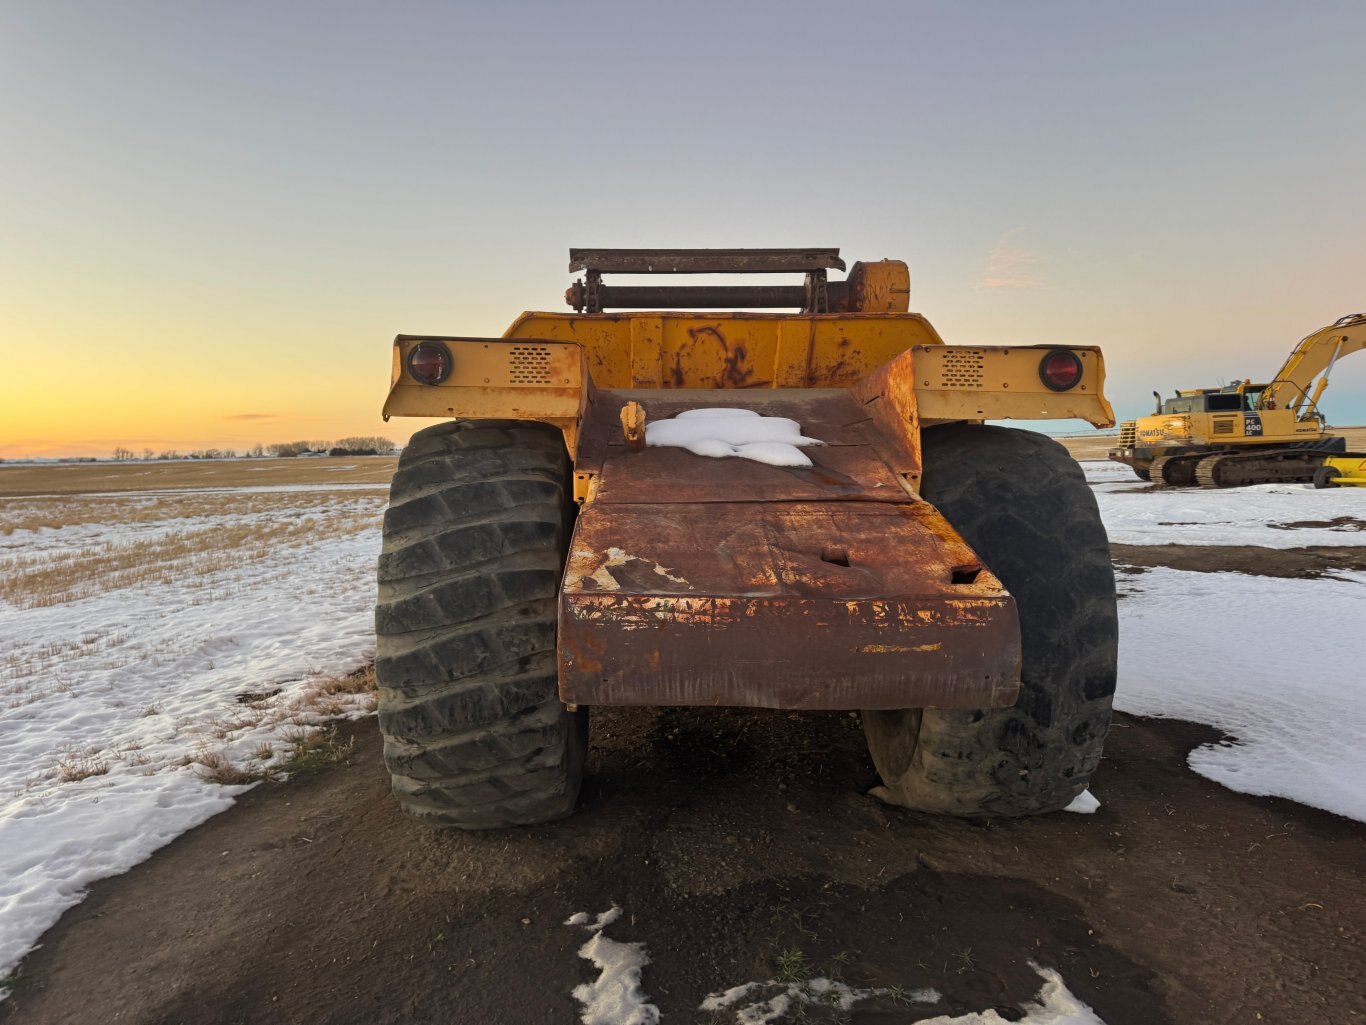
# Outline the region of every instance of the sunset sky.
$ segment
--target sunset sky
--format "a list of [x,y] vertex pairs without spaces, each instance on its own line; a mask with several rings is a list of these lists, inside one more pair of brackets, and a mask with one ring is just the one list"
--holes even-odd
[[[1121,417],[1149,411],[1152,392],[1270,376],[1300,336],[1366,306],[1366,3],[1225,4],[989,3],[247,3],[0,0],[0,458],[216,447],[382,433],[401,442],[420,422],[380,422],[394,333],[498,334],[523,308],[561,309],[569,246],[841,246],[846,259],[904,258],[912,270],[912,302],[951,343],[1102,344],[1108,357],[1110,397]],[[1333,424],[1366,424],[1366,355],[1341,365],[1322,404]]]

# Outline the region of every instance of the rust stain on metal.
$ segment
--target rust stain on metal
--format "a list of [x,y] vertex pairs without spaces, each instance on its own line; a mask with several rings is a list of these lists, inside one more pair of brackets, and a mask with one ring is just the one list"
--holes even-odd
[[748,387],[750,378],[753,372],[751,368],[745,366],[746,350],[743,345],[737,345],[724,360],[723,379],[733,387]]
[[711,323],[685,329],[690,342],[675,352],[672,376],[675,388],[685,387],[689,369],[694,373],[717,364],[698,352],[699,345],[706,348],[709,342],[716,346],[720,361],[713,387],[720,389],[735,389],[770,386],[772,382],[754,380],[754,367],[750,365],[748,349],[743,343],[730,344],[718,326]]
[[561,697],[586,704],[716,704],[802,708],[984,707],[1014,700],[1019,660],[1018,622],[1013,599],[985,568],[969,583],[955,582],[953,569],[979,560],[926,503],[836,502],[767,502],[623,504],[600,500],[582,510],[560,600]]
[[852,396],[863,405],[873,418],[875,429],[871,432],[879,449],[899,473],[911,479],[918,479],[921,471],[919,418],[912,351],[908,350],[859,381],[849,389]]
[[[739,394],[722,390],[599,390],[583,430],[578,466],[602,483],[578,516],[560,599],[560,688],[562,700],[586,704],[714,704],[786,708],[992,707],[1011,703],[1018,692],[1020,641],[1015,601],[935,508],[907,493],[902,476],[920,472],[910,359],[852,389],[779,390]],[[700,456],[672,447],[627,451],[620,410],[644,399],[657,420],[700,406],[742,406],[764,415],[789,417],[825,445],[807,450],[816,465],[795,469]],[[698,329],[691,344],[722,349],[737,372],[748,366],[748,352],[732,351],[719,331]],[[674,364],[676,381],[696,371],[687,342]]]
[[[742,395],[732,390],[674,389],[658,391],[602,390],[584,426],[577,469],[603,472],[599,500],[634,505],[673,502],[683,495],[690,501],[727,503],[740,499],[780,501],[823,500],[893,502],[906,500],[898,478],[869,437],[871,419],[844,389],[747,391]],[[779,416],[796,420],[808,436],[818,438],[826,444],[804,450],[816,465],[807,469],[699,457],[681,449],[654,447],[628,457],[621,445],[620,408],[633,400],[647,406],[651,421],[666,419],[683,410],[707,406],[742,406],[768,416]]]

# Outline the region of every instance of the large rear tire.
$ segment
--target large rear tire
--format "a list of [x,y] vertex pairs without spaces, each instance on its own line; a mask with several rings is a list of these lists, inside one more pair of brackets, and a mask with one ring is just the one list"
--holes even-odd
[[956,424],[930,428],[923,434],[924,497],[935,505],[1015,597],[1022,630],[1022,684],[1016,705],[1000,709],[865,711],[863,717],[871,755],[885,784],[873,793],[890,803],[927,811],[969,817],[1032,815],[1064,808],[1086,787],[1101,758],[1115,686],[1118,635],[1115,586],[1106,533],[1081,469],[1061,445],[1039,434],[990,426]]
[[571,528],[570,467],[560,431],[546,425],[516,421],[455,421],[417,433],[401,455],[385,517],[376,614],[379,721],[394,794],[406,812],[432,825],[483,829],[548,822],[571,814],[577,801],[587,739],[587,709],[569,713],[558,697],[556,654],[557,596]]

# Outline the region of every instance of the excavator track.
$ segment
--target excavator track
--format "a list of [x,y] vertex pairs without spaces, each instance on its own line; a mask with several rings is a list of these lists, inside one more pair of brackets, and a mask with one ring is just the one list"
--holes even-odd
[[1196,465],[1201,459],[1200,454],[1180,454],[1156,457],[1148,469],[1151,481],[1161,486],[1176,487],[1187,487],[1194,486],[1196,482],[1195,471]]
[[1206,488],[1226,488],[1271,483],[1312,483],[1314,473],[1330,453],[1322,449],[1296,448],[1264,452],[1219,453],[1204,456],[1197,461],[1194,474],[1196,486]]

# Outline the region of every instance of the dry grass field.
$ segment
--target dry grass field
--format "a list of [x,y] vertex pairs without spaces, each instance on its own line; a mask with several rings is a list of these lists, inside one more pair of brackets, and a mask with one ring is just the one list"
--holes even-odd
[[374,563],[393,458],[359,457],[220,461],[0,464],[0,736],[0,910],[0,973],[79,895],[83,881],[121,872],[233,800],[218,787],[294,775],[346,754],[329,721],[374,711],[374,677],[364,666],[373,644]]
[[0,498],[50,494],[72,494],[179,489],[232,488],[311,484],[371,484],[387,487],[398,459],[391,457],[312,457],[232,460],[72,463],[0,464]]
[[[5,574],[0,579],[0,599],[22,609],[62,604],[111,590],[154,583],[181,583],[250,565],[277,556],[282,548],[315,541],[324,526],[330,538],[374,530],[375,512],[326,501],[314,493],[270,497],[293,498],[294,502],[273,501],[275,517],[251,516],[238,523],[224,523],[216,519],[196,527],[174,530],[147,539],[105,540],[62,551],[13,556],[5,560]],[[117,523],[166,521],[146,508],[124,509],[117,499],[108,502],[104,511]],[[19,523],[41,522],[46,529],[66,527],[52,509],[25,516]],[[81,522],[91,523],[90,506],[82,506]],[[13,532],[7,522],[5,534]],[[218,514],[225,512],[220,501]]]
[[374,530],[376,507],[397,460],[390,457],[146,463],[0,465],[0,599],[20,609],[57,605],[120,588],[207,579],[263,561],[289,547]]
[[[341,661],[355,662],[364,646],[375,538],[395,460],[371,457],[194,462],[7,465],[0,468],[0,609],[8,609],[7,629],[0,631],[0,714],[104,689],[102,681],[118,677],[122,696],[107,708],[114,732],[141,729],[115,709],[132,707],[134,693],[146,691],[135,720],[162,717],[173,704],[169,696],[201,683],[207,694],[228,664],[223,654],[248,650],[266,622],[299,615],[335,625],[340,608],[357,618],[355,650]],[[198,735],[193,755],[158,758],[159,765],[219,766],[213,778],[241,772],[241,742],[233,763],[215,742],[274,725],[295,729],[283,744],[294,749],[311,733],[306,724],[355,709],[354,693],[373,689],[373,680],[358,687],[349,675],[314,670],[309,660],[298,666],[288,694],[275,687],[261,702],[224,695],[230,714],[210,700],[173,715],[174,730]],[[111,765],[130,762],[156,769],[141,747],[88,747],[73,741],[51,754],[65,783],[107,773]],[[339,604],[322,590],[330,574],[357,576],[360,589]],[[251,683],[258,673],[251,660],[228,675]],[[39,763],[25,789],[45,779]],[[138,668],[152,683],[124,679]],[[102,715],[97,699],[91,719]]]

